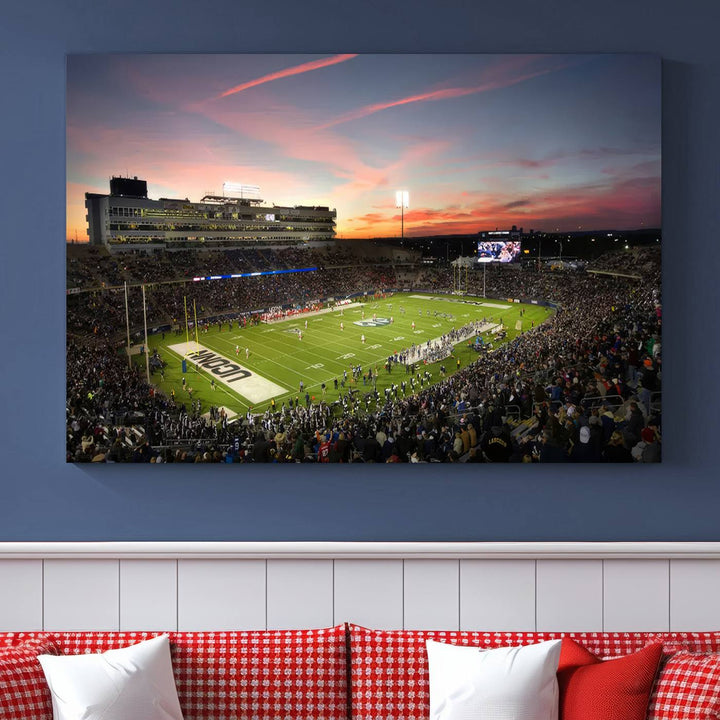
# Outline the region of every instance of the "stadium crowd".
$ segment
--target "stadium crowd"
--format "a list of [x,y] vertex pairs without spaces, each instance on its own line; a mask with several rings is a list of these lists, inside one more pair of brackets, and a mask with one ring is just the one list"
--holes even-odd
[[113,255],[103,248],[96,246],[71,247],[67,260],[66,283],[68,288],[79,289],[99,289],[129,284],[179,281],[220,274],[234,274],[306,267],[331,268],[345,268],[357,265],[385,265],[390,261],[387,256],[371,257],[330,245],[325,247],[303,249],[294,247],[278,249],[266,248],[211,250],[159,250],[149,254],[137,250],[121,254]]
[[[183,404],[154,391],[109,341],[123,333],[125,308],[117,293],[68,296],[67,455],[68,462],[459,462],[655,462],[661,458],[661,419],[658,399],[662,367],[659,251],[634,249],[631,264],[626,253],[599,259],[604,269],[638,267],[640,279],[575,271],[521,270],[492,267],[469,276],[467,292],[482,294],[483,282],[488,296],[550,299],[560,307],[547,321],[491,352],[481,352],[474,363],[433,385],[418,382],[412,394],[348,391],[336,405],[305,400],[231,422],[214,407],[207,419],[192,402]],[[326,271],[233,281],[155,286],[149,298],[148,322],[156,324],[181,312],[182,295],[189,292],[203,311],[235,313],[261,307],[392,286],[394,277],[391,265],[380,269],[369,263],[346,273]],[[448,291],[452,286],[452,270],[417,271],[416,288]]]
[[[184,324],[185,302],[190,310],[191,320],[195,308],[200,322],[212,318],[217,322],[241,315],[283,305],[303,306],[325,297],[344,297],[360,289],[393,286],[395,279],[391,269],[368,265],[363,267],[353,267],[351,272],[339,272],[334,269],[324,269],[311,272],[188,283],[159,283],[146,288],[147,321],[150,327]],[[74,294],[67,296],[67,324],[69,332],[80,335],[87,334],[110,338],[126,327],[124,290],[106,290]],[[129,290],[128,306],[130,326],[137,329],[143,322],[142,291],[138,286]]]

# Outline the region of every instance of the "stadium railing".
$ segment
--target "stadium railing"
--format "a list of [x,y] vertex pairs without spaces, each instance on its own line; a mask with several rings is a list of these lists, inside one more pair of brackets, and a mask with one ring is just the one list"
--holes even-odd
[[616,408],[621,407],[625,401],[620,394],[607,394],[603,396],[602,395],[589,397],[584,397],[581,404],[586,410],[590,410],[601,407],[603,405],[610,405]]
[[654,414],[656,413],[659,414],[661,410],[662,400],[662,391],[653,391],[650,396],[649,411]]
[[507,417],[512,418],[520,422],[521,416],[521,406],[512,404],[514,405],[505,405],[505,413]]

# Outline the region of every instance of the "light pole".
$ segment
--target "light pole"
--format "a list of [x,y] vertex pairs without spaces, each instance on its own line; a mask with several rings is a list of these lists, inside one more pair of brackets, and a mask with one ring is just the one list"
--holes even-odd
[[128,296],[128,292],[127,281],[124,282],[125,306],[126,321],[127,339],[127,353],[128,357],[129,367],[132,368],[132,357],[130,351],[130,336],[129,319]]
[[143,309],[144,325],[144,346],[146,370],[146,374],[147,384],[150,385],[149,351],[148,345],[147,326],[146,299],[145,287],[144,283],[142,286]]
[[396,208],[401,208],[401,245],[404,238],[404,209],[409,207],[409,191],[396,191]]

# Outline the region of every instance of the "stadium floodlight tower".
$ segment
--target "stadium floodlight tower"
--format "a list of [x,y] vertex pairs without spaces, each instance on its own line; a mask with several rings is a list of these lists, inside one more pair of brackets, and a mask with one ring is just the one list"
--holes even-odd
[[396,191],[396,208],[401,208],[401,245],[404,238],[404,209],[409,207],[409,191]]

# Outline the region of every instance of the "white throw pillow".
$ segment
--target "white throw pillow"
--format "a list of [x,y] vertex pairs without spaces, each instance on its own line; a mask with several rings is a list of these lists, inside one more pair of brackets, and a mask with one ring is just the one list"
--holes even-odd
[[40,655],[39,659],[51,690],[54,720],[183,720],[172,670],[168,635],[163,635],[135,645],[102,653],[67,656]]
[[554,640],[533,645],[485,650],[481,648],[450,645],[427,640],[430,680],[430,720],[558,720],[559,693],[556,674],[561,650],[561,640]]

